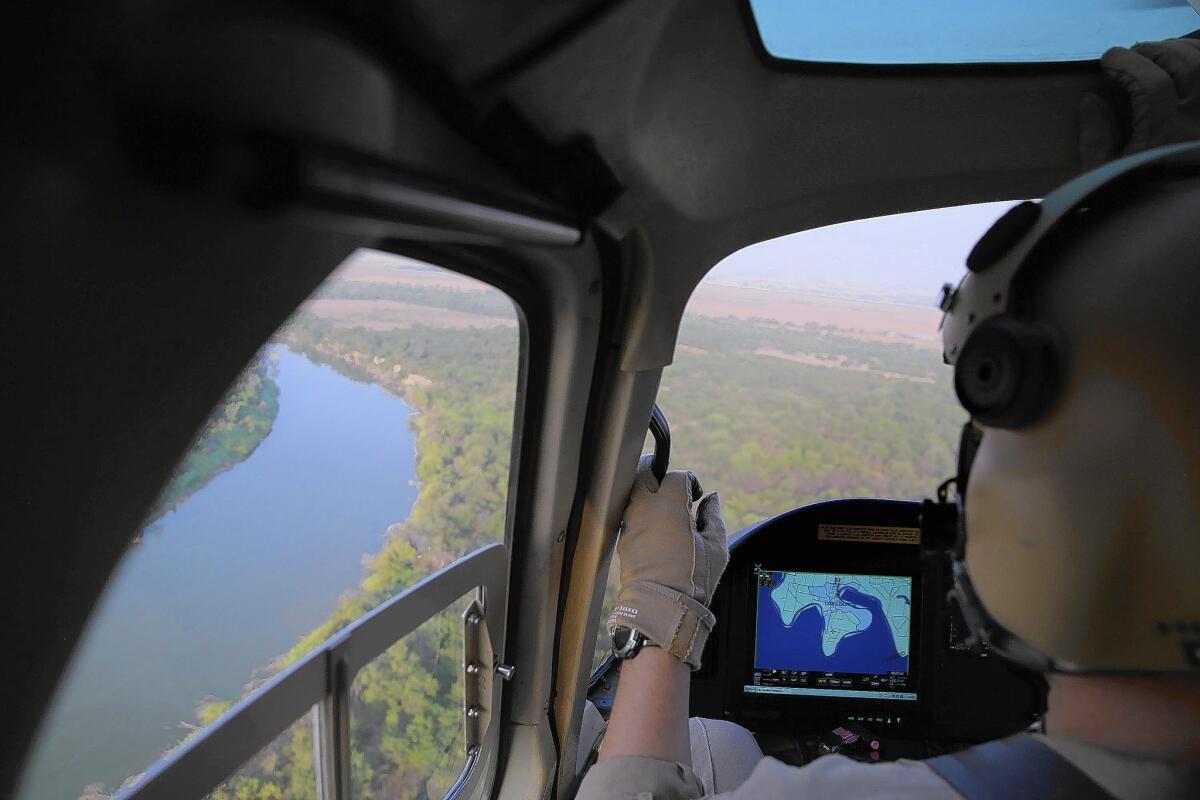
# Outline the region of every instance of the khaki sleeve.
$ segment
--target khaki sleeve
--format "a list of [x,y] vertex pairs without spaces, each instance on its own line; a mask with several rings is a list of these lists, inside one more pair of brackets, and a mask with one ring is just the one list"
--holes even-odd
[[852,798],[858,800],[962,800],[961,795],[921,762],[904,760],[889,763],[869,764],[858,762],[841,755],[826,755],[803,767],[792,767],[772,758],[763,758],[746,781],[735,790],[713,796],[715,800],[764,800],[768,798],[786,798],[798,800],[823,800],[834,797]]
[[575,800],[690,800],[708,796],[716,800],[767,800],[771,798],[793,798],[797,800],[823,800],[830,797],[851,797],[858,800],[962,800],[961,795],[921,762],[904,760],[873,765],[857,762],[840,755],[823,756],[804,767],[792,767],[772,758],[763,758],[746,781],[734,790],[716,795],[705,795],[703,787],[691,769],[681,764],[642,757],[616,757],[597,764],[588,771]]
[[693,800],[702,796],[704,792],[702,785],[690,768],[678,763],[637,756],[623,756],[611,758],[596,764],[589,769],[576,795],[576,800]]

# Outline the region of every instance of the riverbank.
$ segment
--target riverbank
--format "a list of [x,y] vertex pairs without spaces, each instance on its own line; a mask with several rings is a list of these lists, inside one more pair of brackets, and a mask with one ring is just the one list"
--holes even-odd
[[[379,551],[369,559],[358,589],[345,594],[329,618],[302,638],[273,665],[282,670],[341,629],[398,592],[480,546],[503,538],[517,362],[517,337],[498,337],[494,331],[412,328],[389,331],[337,327],[314,316],[300,314],[281,337],[291,349],[354,380],[371,383],[402,399],[414,412],[408,422],[416,434],[416,483],[422,487],[407,519],[391,525]],[[398,642],[358,674],[352,694],[354,729],[352,779],[355,797],[405,800],[445,794],[461,767],[461,671],[452,655],[461,645],[461,608],[456,604]],[[281,735],[275,743],[211,795],[216,800],[249,796],[307,797],[312,791],[311,728],[302,721]],[[212,700],[201,709],[201,722],[215,720],[228,703]]]
[[[216,407],[160,495],[143,528],[149,528],[168,513],[176,509],[218,476],[248,459],[269,435],[279,412],[279,387],[275,377],[274,356],[265,349],[258,354]],[[140,541],[142,536],[140,531],[136,541]]]
[[245,461],[217,476],[158,522],[159,532],[130,550],[97,610],[44,730],[20,800],[61,800],[78,797],[86,785],[100,783],[107,793],[183,740],[196,720],[197,703],[207,697],[239,699],[264,667],[329,617],[342,595],[362,581],[364,558],[379,551],[387,527],[406,516],[415,498],[415,435],[407,420],[412,410],[380,386],[358,382],[283,346],[278,346],[279,412],[270,434]]
[[[403,402],[410,409],[407,419],[410,430],[417,431],[421,411],[408,390],[412,385],[429,386],[432,382],[417,376],[417,380],[406,380],[399,372],[363,353],[340,351],[326,342],[303,341],[298,337],[284,334],[276,342],[315,364],[329,367],[350,380],[377,386]],[[279,655],[256,670],[244,687],[244,694],[248,694],[267,682],[311,648],[302,643]],[[196,715],[200,728],[212,723],[234,704],[236,700],[209,696],[197,704]],[[384,537],[384,543],[407,532],[403,519],[388,525]],[[421,482],[410,479],[409,485],[417,491],[406,520],[421,501]],[[413,463],[418,464],[420,456],[419,440],[414,440]],[[426,549],[430,563],[438,562],[438,557]],[[422,553],[417,551],[414,557],[420,560]],[[367,553],[367,559],[372,560],[375,555]],[[312,640],[311,633],[304,641]],[[449,557],[445,564],[454,559]]]
[[[360,568],[357,588],[343,593],[332,613],[284,648],[265,670],[243,672],[253,683],[286,668],[321,642],[406,587],[482,545],[503,539],[517,371],[517,336],[497,336],[495,329],[437,329],[418,326],[388,331],[340,327],[302,311],[276,340],[309,362],[327,368],[365,388],[402,400],[410,410],[405,425],[414,436],[415,477],[404,476],[407,493],[420,486],[406,520],[393,515],[379,549]],[[453,653],[460,649],[463,599],[394,645],[357,675],[352,693],[354,797],[407,800],[444,795],[462,765],[461,669]],[[213,799],[311,797],[314,785],[311,726],[305,716],[210,795]],[[238,692],[221,692],[201,703],[195,717],[202,726],[218,718]],[[360,452],[341,454],[372,474],[384,470],[385,461]],[[343,418],[361,416],[358,406],[342,403],[329,409]],[[395,450],[396,440],[377,432],[375,445]],[[338,443],[337,431],[313,432]]]

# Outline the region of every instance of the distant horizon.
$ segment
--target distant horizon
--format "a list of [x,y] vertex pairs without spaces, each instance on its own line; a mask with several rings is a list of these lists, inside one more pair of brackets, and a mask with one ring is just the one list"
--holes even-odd
[[703,283],[771,286],[801,290],[845,292],[907,296],[932,302],[943,282],[957,282],[965,271],[965,257],[973,245],[995,220],[1017,201],[1011,200],[918,211],[841,223],[788,235],[751,245],[724,258],[704,278]]

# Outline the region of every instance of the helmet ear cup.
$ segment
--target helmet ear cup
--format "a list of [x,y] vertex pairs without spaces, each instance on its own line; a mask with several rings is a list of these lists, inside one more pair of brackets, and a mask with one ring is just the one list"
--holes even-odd
[[992,428],[1018,429],[1033,424],[1047,411],[1058,392],[1060,359],[1054,339],[1045,327],[1021,322],[1006,315],[985,320],[968,338],[956,362],[954,380],[956,393],[964,408],[981,424]]

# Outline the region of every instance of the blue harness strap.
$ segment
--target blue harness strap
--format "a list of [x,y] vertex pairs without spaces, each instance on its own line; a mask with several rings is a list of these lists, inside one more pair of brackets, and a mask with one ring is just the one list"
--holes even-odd
[[1037,798],[1041,800],[1112,800],[1112,796],[1074,765],[1032,735],[1021,734],[929,760],[924,762],[967,800],[1011,800],[1015,798]]

